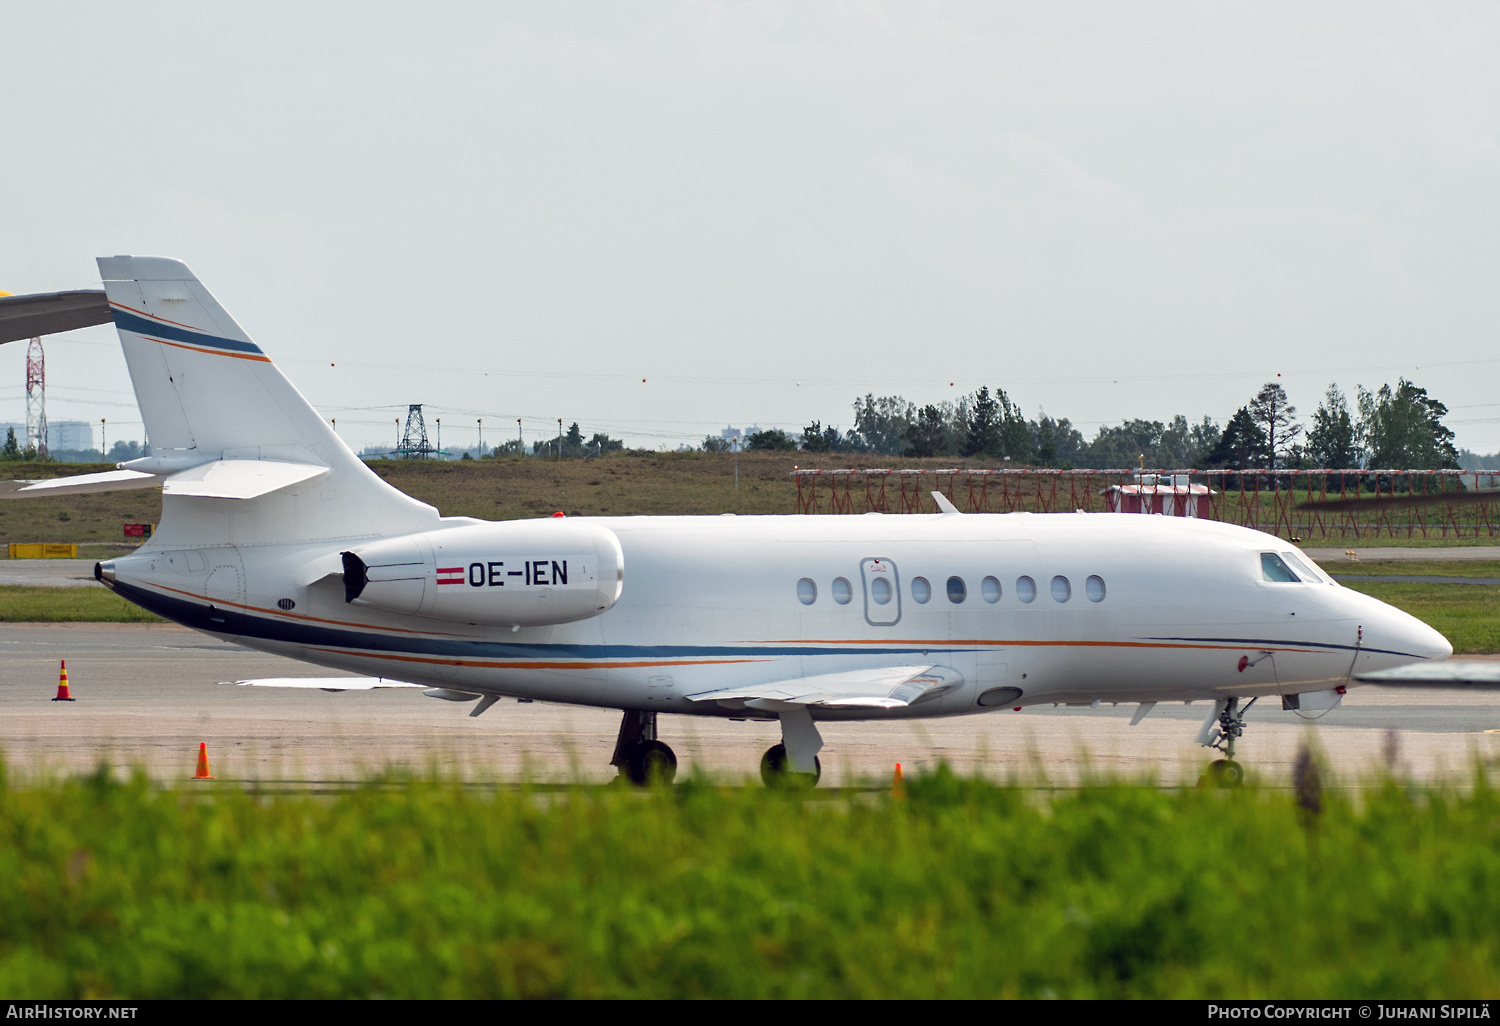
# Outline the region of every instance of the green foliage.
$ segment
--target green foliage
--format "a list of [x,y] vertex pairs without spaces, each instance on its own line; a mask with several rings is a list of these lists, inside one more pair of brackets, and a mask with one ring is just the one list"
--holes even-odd
[[1383,993],[1413,998],[1495,996],[1500,984],[1500,799],[1481,776],[1466,792],[1420,790],[1376,781],[1352,804],[1338,788],[1320,787],[1316,812],[1287,789],[1167,792],[1151,786],[1097,785],[1049,796],[938,772],[909,780],[906,800],[719,787],[702,780],[646,793],[579,789],[554,795],[389,777],[340,796],[252,795],[228,786],[154,788],[143,776],[7,784],[0,768],[0,992],[33,998],[174,997],[988,997],[1351,998]]
[[823,427],[819,421],[815,420],[805,428],[801,437],[800,448],[809,452],[852,452],[863,451],[864,447],[857,433],[851,431],[847,436],[834,426]]
[[773,428],[755,432],[749,435],[745,446],[748,451],[788,451],[797,449],[797,442],[783,430],[778,428]]
[[1426,390],[1400,377],[1394,390],[1388,383],[1373,393],[1360,388],[1357,396],[1361,422],[1359,428],[1366,454],[1367,466],[1380,469],[1441,469],[1458,467],[1458,455],[1453,443],[1454,433],[1440,423],[1448,411],[1445,405],[1428,397]]
[[1269,440],[1246,406],[1242,407],[1228,422],[1217,444],[1206,460],[1209,467],[1222,467],[1239,470],[1266,466],[1269,461]]
[[1081,465],[1096,468],[1127,468],[1139,466],[1143,463],[1146,468],[1184,468],[1199,465],[1205,461],[1218,443],[1220,435],[1214,422],[1206,417],[1199,424],[1190,425],[1185,416],[1178,414],[1167,424],[1158,421],[1130,420],[1116,427],[1102,426],[1095,439],[1076,460]]
[[1265,452],[1268,466],[1273,470],[1287,465],[1283,457],[1291,454],[1294,441],[1303,428],[1292,420],[1297,409],[1290,405],[1283,387],[1278,382],[1267,382],[1245,408],[1265,439]]
[[5,443],[0,449],[0,460],[15,461],[22,459],[22,453],[16,437],[14,427],[7,428]]
[[901,454],[906,457],[921,458],[956,454],[956,448],[952,427],[951,407],[949,403],[940,406],[930,404],[921,408],[915,420],[907,426],[905,434],[905,446]]
[[1314,414],[1312,430],[1308,433],[1306,452],[1308,461],[1314,469],[1350,469],[1359,467],[1361,457],[1356,426],[1350,413],[1346,398],[1336,384],[1330,384],[1321,403]]
[[907,447],[907,431],[916,418],[915,406],[900,396],[875,397],[868,393],[863,400],[856,399],[854,405],[855,425],[850,435],[857,435],[860,444],[864,449],[883,455],[900,455]]

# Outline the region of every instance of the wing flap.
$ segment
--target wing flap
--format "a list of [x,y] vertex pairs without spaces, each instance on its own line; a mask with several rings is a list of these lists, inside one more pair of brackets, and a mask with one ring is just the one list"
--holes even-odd
[[734,703],[773,711],[777,706],[792,705],[826,708],[866,708],[893,709],[911,706],[952,690],[965,682],[963,675],[949,666],[928,665],[886,667],[819,675],[688,695],[689,700]]

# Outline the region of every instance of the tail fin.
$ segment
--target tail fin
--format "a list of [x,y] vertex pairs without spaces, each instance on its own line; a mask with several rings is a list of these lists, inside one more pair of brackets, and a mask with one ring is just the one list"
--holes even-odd
[[[154,457],[164,464],[183,467],[220,460],[269,460],[327,467],[331,475],[318,486],[320,503],[278,511],[272,536],[249,526],[255,517],[227,517],[239,527],[235,535],[256,534],[255,540],[306,540],[431,528],[437,512],[390,487],[364,465],[182,262],[158,257],[115,256],[97,260]],[[205,504],[225,500],[166,496],[162,531],[185,518],[171,516],[175,503],[179,513],[210,512]],[[296,496],[250,500],[296,504]],[[217,539],[223,542],[252,540],[249,536]]]

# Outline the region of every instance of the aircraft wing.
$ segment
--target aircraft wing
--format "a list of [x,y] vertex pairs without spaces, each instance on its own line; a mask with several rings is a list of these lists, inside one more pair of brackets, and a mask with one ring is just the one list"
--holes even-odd
[[1405,666],[1355,675],[1354,679],[1361,684],[1462,688],[1466,690],[1500,690],[1500,662],[1489,662],[1454,660],[1445,660],[1436,662],[1417,663]]
[[686,696],[693,701],[714,701],[776,712],[780,706],[803,706],[829,708],[871,708],[888,709],[906,707],[949,691],[965,682],[963,675],[950,667],[929,665],[887,667],[797,678],[765,684],[703,692]]
[[310,689],[319,689],[327,691],[370,690],[381,688],[423,688],[427,686],[382,678],[360,677],[333,677],[311,678],[270,678],[219,682],[233,685]]
[[8,296],[0,296],[0,344],[8,342],[67,331],[112,321],[112,313],[104,290],[80,290],[66,292]]

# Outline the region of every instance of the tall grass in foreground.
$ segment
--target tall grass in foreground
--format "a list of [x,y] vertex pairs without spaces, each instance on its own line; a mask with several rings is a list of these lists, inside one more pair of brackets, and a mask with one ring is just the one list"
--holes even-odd
[[1496,997],[1500,985],[1500,798],[1481,777],[1470,790],[1416,790],[1387,781],[1350,800],[1331,790],[1309,800],[1282,790],[1166,792],[1151,786],[1103,785],[1049,795],[939,774],[910,781],[905,801],[878,794],[790,794],[697,782],[645,792],[583,788],[551,795],[430,780],[378,782],[339,797],[253,796],[233,788],[161,787],[107,776],[0,787],[0,994],[7,996],[847,996]]

